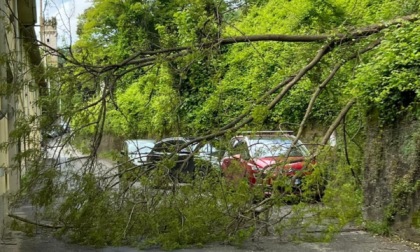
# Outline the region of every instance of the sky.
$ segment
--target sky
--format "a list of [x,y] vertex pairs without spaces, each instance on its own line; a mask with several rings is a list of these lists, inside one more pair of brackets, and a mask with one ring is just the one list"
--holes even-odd
[[[42,0],[42,8],[44,13],[44,17],[48,19],[56,16],[57,22],[58,37],[57,39],[59,48],[61,46],[72,44],[77,40],[77,36],[76,32],[77,26],[77,17],[82,14],[84,10],[92,5],[91,0]],[[40,4],[41,0],[36,0],[37,4],[37,13],[38,23],[39,25],[40,8]],[[39,29],[36,30],[38,37],[39,35]]]

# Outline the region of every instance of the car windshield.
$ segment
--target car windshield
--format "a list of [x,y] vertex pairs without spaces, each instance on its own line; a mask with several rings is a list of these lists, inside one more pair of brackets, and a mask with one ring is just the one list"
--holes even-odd
[[[268,157],[273,157],[285,155],[290,147],[293,141],[293,139],[285,137],[277,137],[275,138],[266,138],[250,139],[249,144],[250,144],[249,149],[251,157],[255,158]],[[291,151],[289,155],[290,157],[299,156],[308,156],[309,152],[306,147],[301,143],[303,142],[298,141],[295,147]]]
[[[198,154],[205,155],[218,156],[219,152],[219,150],[211,144],[210,143],[206,143],[198,150]],[[193,149],[195,150],[199,145],[198,143],[193,145]]]
[[149,142],[144,141],[140,142],[129,142],[127,143],[128,147],[128,152],[129,154],[148,153],[150,152],[154,145],[154,143],[153,142]]

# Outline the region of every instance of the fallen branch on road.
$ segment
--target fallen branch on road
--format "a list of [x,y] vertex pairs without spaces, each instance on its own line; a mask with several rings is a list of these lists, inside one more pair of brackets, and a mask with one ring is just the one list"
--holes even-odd
[[59,226],[53,225],[42,223],[35,222],[26,218],[21,217],[13,214],[8,214],[8,216],[12,218],[23,222],[26,223],[38,226],[47,228],[56,229],[64,228],[64,226]]
[[7,245],[5,246],[10,245],[16,245],[19,243],[13,242],[8,242],[0,241],[0,245]]

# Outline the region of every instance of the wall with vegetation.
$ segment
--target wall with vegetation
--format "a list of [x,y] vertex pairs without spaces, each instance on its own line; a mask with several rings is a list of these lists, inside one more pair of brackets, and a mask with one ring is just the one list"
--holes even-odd
[[[414,115],[414,112],[405,114],[397,121],[385,124],[381,124],[379,118],[379,112],[376,110],[368,115],[366,148],[364,159],[365,159],[364,180],[364,214],[370,228],[377,232],[386,234],[391,231],[397,233],[403,237],[418,242],[420,241],[420,124],[419,117]],[[419,111],[418,105],[415,111]]]

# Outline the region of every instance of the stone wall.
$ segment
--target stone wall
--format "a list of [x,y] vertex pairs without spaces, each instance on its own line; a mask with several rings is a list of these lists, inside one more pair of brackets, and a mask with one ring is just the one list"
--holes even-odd
[[419,118],[410,114],[392,123],[381,123],[378,116],[375,112],[368,115],[368,119],[366,133],[366,138],[364,177],[364,216],[367,221],[371,223],[379,223],[390,228],[390,231],[399,235],[404,238],[418,242],[420,242],[420,124]]
[[122,150],[124,139],[121,137],[117,137],[112,135],[104,134],[102,137],[100,145],[98,149],[98,152],[106,152],[111,151],[113,150],[118,152],[118,151]]

